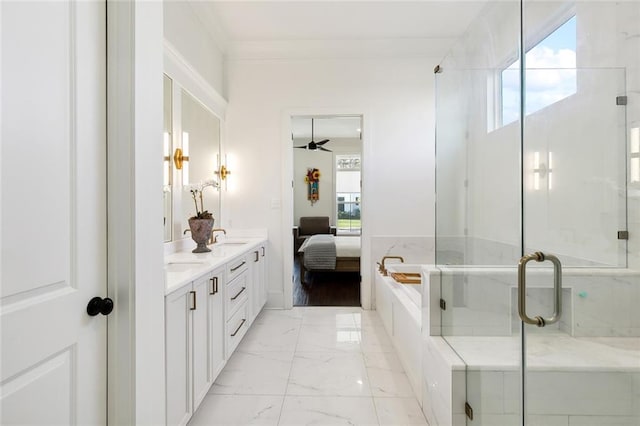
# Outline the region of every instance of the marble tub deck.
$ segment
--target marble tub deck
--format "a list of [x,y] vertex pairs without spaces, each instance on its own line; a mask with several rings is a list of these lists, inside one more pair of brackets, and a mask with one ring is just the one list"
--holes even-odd
[[297,307],[291,310],[264,310],[258,317],[217,379],[190,422],[190,426],[201,425],[427,425],[426,421],[406,375],[376,311],[365,311],[359,308]]
[[[532,334],[527,337],[527,363],[529,369],[542,371],[621,372],[640,373],[640,337],[572,337],[562,333]],[[480,336],[442,336],[464,361],[468,369],[479,370],[519,370],[520,337],[516,336],[502,337]]]
[[423,265],[419,264],[414,264],[396,263],[388,266],[388,271],[389,275],[382,278],[388,281],[392,289],[393,288],[403,291],[418,309],[421,309],[422,303],[422,284],[404,284],[399,282],[392,278],[391,273],[397,272],[404,273],[414,273],[421,274]]

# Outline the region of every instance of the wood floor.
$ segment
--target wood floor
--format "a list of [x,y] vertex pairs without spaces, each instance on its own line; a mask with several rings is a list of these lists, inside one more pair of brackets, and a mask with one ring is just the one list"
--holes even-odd
[[301,284],[300,279],[300,267],[296,256],[294,265],[293,306],[361,306],[360,299],[360,274],[357,272],[306,272],[305,284]]

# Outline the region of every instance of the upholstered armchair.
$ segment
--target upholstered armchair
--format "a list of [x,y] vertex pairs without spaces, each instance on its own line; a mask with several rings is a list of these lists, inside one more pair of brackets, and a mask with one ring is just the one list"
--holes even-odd
[[330,226],[329,217],[325,216],[319,217],[301,217],[299,226],[293,226],[294,248],[294,252],[296,253],[306,238],[312,235],[319,234],[331,234],[336,235],[336,226]]

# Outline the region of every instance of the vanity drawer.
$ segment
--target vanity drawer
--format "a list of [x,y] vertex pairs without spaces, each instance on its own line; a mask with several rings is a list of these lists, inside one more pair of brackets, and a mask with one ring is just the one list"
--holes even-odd
[[236,277],[238,276],[248,269],[248,264],[246,256],[242,256],[230,262],[226,265],[227,271],[227,282],[230,283]]
[[225,336],[227,353],[227,359],[230,357],[247,331],[249,326],[248,309],[248,304],[246,301],[240,305],[238,310],[231,317],[226,324],[226,332]]
[[225,306],[227,314],[227,318],[230,318],[242,303],[248,299],[248,293],[250,292],[248,278],[248,272],[245,270],[244,272],[234,278],[227,286],[225,295],[226,297],[225,302]]

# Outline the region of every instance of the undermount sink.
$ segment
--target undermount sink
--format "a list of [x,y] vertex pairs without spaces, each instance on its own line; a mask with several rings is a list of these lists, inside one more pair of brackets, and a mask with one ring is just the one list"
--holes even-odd
[[165,271],[170,272],[184,272],[198,267],[203,265],[203,262],[189,261],[173,261],[165,263]]
[[223,240],[216,244],[225,245],[243,245],[248,243],[248,241],[244,240],[238,240],[232,239],[234,240]]

